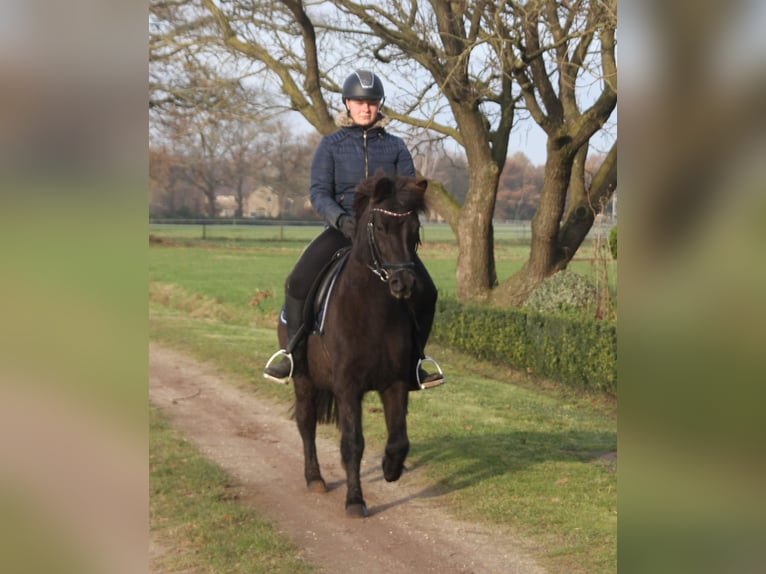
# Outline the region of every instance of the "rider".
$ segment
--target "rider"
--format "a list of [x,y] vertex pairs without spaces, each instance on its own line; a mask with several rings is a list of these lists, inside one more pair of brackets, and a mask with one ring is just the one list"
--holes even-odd
[[[356,226],[352,207],[356,186],[363,180],[381,170],[389,175],[416,176],[412,156],[402,140],[384,130],[390,119],[380,112],[385,97],[383,85],[379,77],[369,70],[360,69],[348,76],[343,85],[342,96],[345,110],[336,116],[335,121],[340,130],[323,138],[316,149],[311,168],[310,198],[312,206],[326,221],[325,229],[306,247],[286,281],[283,317],[287,326],[288,345],[281,362],[264,367],[263,376],[281,383],[288,382],[292,369],[290,357],[299,362],[305,359],[305,335],[310,326],[305,324],[303,306],[315,279],[339,248],[350,245]],[[432,304],[423,306],[422,312],[415,310],[416,330],[421,351],[425,346],[432,324],[432,310],[437,297],[437,290],[421,260],[416,257],[416,264],[426,297]],[[413,373],[413,389],[428,388],[442,384],[444,380],[441,370],[429,376],[420,366],[417,376]]]

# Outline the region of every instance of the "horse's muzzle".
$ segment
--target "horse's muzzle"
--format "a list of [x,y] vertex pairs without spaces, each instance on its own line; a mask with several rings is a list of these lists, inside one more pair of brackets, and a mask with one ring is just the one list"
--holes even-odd
[[416,275],[413,269],[408,267],[389,272],[388,281],[389,290],[394,298],[401,299],[409,299],[413,292],[416,282]]

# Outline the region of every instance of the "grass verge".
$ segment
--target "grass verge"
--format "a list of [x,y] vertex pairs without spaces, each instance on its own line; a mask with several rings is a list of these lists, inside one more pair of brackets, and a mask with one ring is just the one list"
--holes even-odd
[[191,444],[169,426],[165,418],[155,409],[150,410],[150,526],[153,543],[151,562],[152,571],[180,572],[272,573],[296,574],[312,572],[312,567],[300,558],[298,549],[284,540],[269,523],[258,516],[254,510],[237,503],[236,489],[225,472],[201,456]]

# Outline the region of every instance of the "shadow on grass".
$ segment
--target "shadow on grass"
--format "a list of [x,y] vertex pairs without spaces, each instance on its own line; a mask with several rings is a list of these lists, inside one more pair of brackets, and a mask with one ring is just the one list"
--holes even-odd
[[559,433],[514,431],[500,434],[482,434],[458,436],[448,436],[412,444],[407,466],[411,470],[428,465],[442,468],[444,476],[439,480],[439,491],[446,493],[473,486],[493,478],[522,471],[539,464],[551,461],[576,462],[604,465],[608,472],[616,471],[616,455],[617,435],[613,432],[570,431]]
[[[405,474],[420,467],[433,466],[441,477],[434,483],[417,492],[392,501],[368,508],[371,515],[382,513],[391,508],[419,499],[440,497],[455,491],[479,485],[486,481],[506,475],[517,473],[546,462],[576,462],[602,466],[605,472],[616,472],[616,432],[572,431],[558,433],[515,431],[501,434],[480,434],[469,436],[449,436],[412,444],[405,468]],[[363,482],[373,483],[384,480],[379,464],[362,471]],[[344,480],[328,485],[331,490],[345,485]]]

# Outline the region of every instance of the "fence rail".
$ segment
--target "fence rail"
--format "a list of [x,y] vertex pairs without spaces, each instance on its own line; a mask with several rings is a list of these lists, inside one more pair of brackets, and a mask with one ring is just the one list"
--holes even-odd
[[177,218],[161,218],[151,217],[149,220],[150,225],[185,225],[228,226],[322,226],[323,222],[316,220],[307,220],[267,219],[245,218],[187,218],[183,219]]
[[[289,241],[293,240],[308,241],[317,235],[324,225],[321,221],[253,219],[170,219],[152,218],[149,222],[149,231],[152,236],[163,239],[267,240]],[[532,237],[530,221],[506,221],[493,222],[494,236],[496,242],[528,243]],[[422,225],[423,240],[435,242],[455,242],[455,236],[448,224],[427,222]],[[594,225],[589,232],[587,240],[599,239],[605,241],[614,223],[605,221]]]

